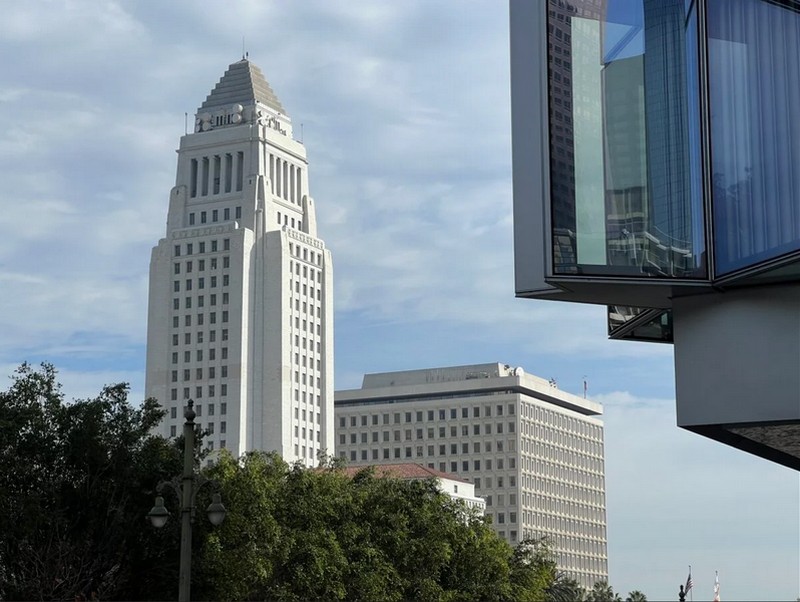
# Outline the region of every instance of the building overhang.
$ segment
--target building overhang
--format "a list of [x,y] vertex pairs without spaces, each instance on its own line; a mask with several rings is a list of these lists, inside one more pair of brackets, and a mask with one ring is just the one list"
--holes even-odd
[[[800,23],[795,1],[738,2],[665,0],[618,3],[604,0],[574,0],[565,3],[510,0],[510,38],[515,268],[515,289],[517,297],[608,305],[609,337],[674,343],[678,426],[800,471],[800,220],[796,217],[800,193],[796,172],[800,144],[790,125],[796,121],[791,109],[800,102],[795,34]],[[763,59],[772,55],[786,57],[786,63]]]

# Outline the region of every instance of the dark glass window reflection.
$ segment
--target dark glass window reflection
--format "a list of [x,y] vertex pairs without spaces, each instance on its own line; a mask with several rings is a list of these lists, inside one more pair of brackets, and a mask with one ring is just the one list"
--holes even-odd
[[[672,312],[669,310],[660,310],[616,305],[607,307],[608,323],[608,330],[610,338],[656,342],[673,343]],[[636,321],[636,325],[629,326]]]
[[705,277],[705,260],[700,176],[699,112],[697,98],[697,22],[693,3],[682,0],[551,0],[548,6],[550,136],[553,262],[554,273],[676,278]]
[[764,0],[709,0],[708,5],[708,36],[713,204],[716,273],[720,276],[800,249],[800,69],[800,3],[789,0],[769,2]]

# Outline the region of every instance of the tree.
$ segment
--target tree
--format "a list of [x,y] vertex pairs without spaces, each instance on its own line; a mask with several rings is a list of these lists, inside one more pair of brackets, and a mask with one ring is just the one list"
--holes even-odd
[[547,589],[545,598],[547,602],[581,602],[585,599],[586,591],[575,579],[567,576],[566,574],[559,572]]
[[[349,477],[337,461],[324,458],[317,470],[288,465],[278,455],[252,452],[238,459],[223,453],[212,467],[202,470],[219,488],[229,514],[221,526],[212,528],[206,520],[195,521],[193,543],[193,595],[198,599],[299,601],[308,599],[380,601],[422,600],[455,602],[471,600],[506,602],[544,600],[552,590],[557,568],[546,540],[525,541],[514,549],[498,536],[484,518],[441,492],[435,480],[413,481],[377,477],[368,469]],[[127,401],[127,385],[106,386],[96,398],[66,403],[51,365],[36,370],[25,364],[13,375],[10,390],[0,393],[0,599],[163,599],[177,593],[180,520],[170,520],[163,529],[153,529],[145,519],[158,483],[181,473],[182,439],[169,441],[150,433],[164,413],[153,399],[136,408]],[[198,508],[205,507],[214,488],[204,487],[195,502]],[[196,467],[202,457],[198,438]],[[176,500],[168,500],[167,506],[176,509]]]
[[435,481],[409,481],[376,477],[367,469],[351,478],[332,461],[315,470],[287,465],[275,454],[251,453],[238,460],[224,455],[208,473],[220,483],[229,516],[220,528],[207,534],[197,565],[203,582],[194,584],[194,595],[207,598],[291,600],[319,599],[398,600],[485,600],[540,599],[554,565],[546,548],[534,542],[515,551],[493,532],[482,516],[464,511],[464,507],[439,491]]
[[605,581],[599,581],[594,584],[592,589],[587,593],[586,602],[622,602],[621,597],[617,594],[615,594],[612,587]]
[[645,594],[638,590],[634,590],[630,592],[626,598],[625,602],[647,602],[647,598]]
[[135,409],[127,403],[127,385],[106,386],[97,398],[65,403],[53,366],[43,365],[38,371],[24,363],[15,373],[8,391],[0,393],[0,576],[0,598],[70,600],[95,594],[106,598],[127,597],[126,584],[141,577],[131,569],[131,559],[141,541],[144,526],[141,509],[152,503],[152,492],[159,479],[180,467],[180,458],[169,443],[148,433],[164,414],[151,399]]
[[557,567],[549,541],[545,538],[524,540],[515,548],[511,563],[511,579],[513,591],[513,599],[520,601],[537,601],[545,599],[549,589],[556,579],[557,573]]

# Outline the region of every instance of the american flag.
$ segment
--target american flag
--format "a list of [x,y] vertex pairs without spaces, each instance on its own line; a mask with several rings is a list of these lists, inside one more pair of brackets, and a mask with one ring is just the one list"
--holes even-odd
[[693,583],[691,573],[691,565],[689,568],[689,575],[688,575],[685,587],[685,592],[688,593],[691,589],[693,587]]

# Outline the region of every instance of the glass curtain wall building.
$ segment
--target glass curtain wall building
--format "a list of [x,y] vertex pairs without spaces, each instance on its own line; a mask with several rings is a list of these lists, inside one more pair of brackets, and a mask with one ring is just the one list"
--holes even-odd
[[[679,424],[800,469],[800,454],[773,440],[776,432],[788,433],[800,419],[800,380],[787,376],[800,360],[800,310],[793,309],[800,274],[800,121],[792,113],[800,104],[800,2],[794,0],[551,0],[539,3],[511,0],[511,54],[516,286],[517,296],[607,305],[610,337],[675,343]],[[731,372],[749,380],[751,399],[731,404]],[[773,410],[753,410],[753,400],[773,394]],[[716,357],[728,367],[699,369],[703,357]],[[728,396],[719,413],[710,412],[708,399]],[[762,369],[788,384],[765,387]],[[736,349],[762,340],[760,355]],[[741,430],[758,424],[759,433]]]

